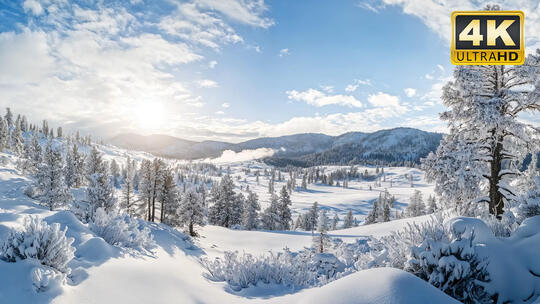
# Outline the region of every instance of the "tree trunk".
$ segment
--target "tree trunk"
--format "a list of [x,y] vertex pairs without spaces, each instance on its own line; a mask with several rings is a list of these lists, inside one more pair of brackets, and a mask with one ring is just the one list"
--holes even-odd
[[148,210],[147,219],[149,222],[151,219],[151,198],[148,198],[147,205]]
[[162,202],[161,203],[161,207],[160,222],[163,223],[164,219],[165,210],[164,205],[166,203]]
[[491,170],[489,180],[489,209],[490,213],[494,215],[499,219],[504,210],[504,205],[503,196],[500,191],[498,185],[501,179],[500,173],[502,169],[502,151],[503,147],[502,142],[502,138],[498,138],[497,142],[494,147],[492,151],[492,159],[490,163]]
[[189,225],[189,232],[190,236],[195,237],[196,235],[194,231],[194,226],[192,222],[190,222]]

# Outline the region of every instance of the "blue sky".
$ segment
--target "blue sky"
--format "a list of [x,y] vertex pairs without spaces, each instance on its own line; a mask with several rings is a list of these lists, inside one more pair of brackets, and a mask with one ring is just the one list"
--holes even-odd
[[[290,1],[204,0],[182,1],[85,1],[69,3],[53,0],[29,0],[18,2],[0,0],[0,106],[8,106],[36,121],[46,118],[51,124],[95,134],[105,139],[122,132],[135,132],[143,134],[162,133],[195,140],[213,139],[235,142],[261,136],[276,136],[304,132],[318,132],[335,135],[350,131],[371,131],[402,126],[409,126],[432,131],[444,131],[444,126],[437,117],[443,109],[439,101],[441,87],[451,78],[453,68],[449,59],[450,14],[451,10],[482,8],[484,3],[459,1],[459,6],[451,1],[389,0],[382,1]],[[538,46],[539,4],[532,1],[505,8],[525,10],[527,47]]]

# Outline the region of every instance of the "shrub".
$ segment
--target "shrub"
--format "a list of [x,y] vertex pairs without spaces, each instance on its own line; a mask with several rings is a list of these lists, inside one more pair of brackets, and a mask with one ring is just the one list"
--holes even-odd
[[26,217],[24,224],[24,229],[21,231],[12,230],[1,248],[1,258],[6,261],[13,262],[29,258],[38,260],[41,264],[49,266],[63,273],[69,274],[71,270],[67,265],[74,256],[75,249],[72,245],[74,239],[65,237],[67,227],[63,230],[60,229],[60,224],[54,223],[50,225],[36,217]]
[[479,259],[475,251],[474,238],[474,232],[472,229],[469,233],[465,233],[465,227],[459,228],[452,225],[442,239],[434,239],[427,237],[420,245],[416,246],[411,249],[411,256],[406,265],[405,270],[410,272],[423,279],[463,303],[492,303],[491,297],[485,290],[482,284],[489,281],[489,275],[486,269],[487,263]]
[[104,239],[108,243],[115,246],[137,249],[139,250],[148,249],[154,246],[155,244],[149,228],[142,225],[139,220],[133,219],[126,214],[120,215],[107,214],[103,208],[98,208],[95,213],[93,222],[90,225],[91,230]]
[[286,249],[282,252],[268,254],[257,257],[247,253],[240,254],[237,252],[225,252],[224,258],[217,258],[213,261],[203,260],[204,267],[208,270],[210,279],[217,281],[224,281],[228,283],[233,290],[239,290],[261,282],[268,284],[269,283],[282,284],[292,288],[301,288],[321,285],[337,278],[345,271],[345,265],[341,262],[333,255],[328,253],[322,254],[316,254],[311,250],[304,250],[294,254]]

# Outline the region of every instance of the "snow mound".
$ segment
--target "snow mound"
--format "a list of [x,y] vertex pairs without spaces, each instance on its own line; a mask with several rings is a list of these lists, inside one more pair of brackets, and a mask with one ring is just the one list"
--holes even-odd
[[315,304],[320,303],[331,303],[335,304],[344,303],[368,304],[377,303],[383,303],[387,304],[394,303],[406,304],[437,303],[441,304],[448,303],[460,303],[433,286],[409,273],[404,271],[392,268],[374,268],[355,273],[330,283],[320,288],[315,288],[307,290],[298,294],[298,299],[290,302]]

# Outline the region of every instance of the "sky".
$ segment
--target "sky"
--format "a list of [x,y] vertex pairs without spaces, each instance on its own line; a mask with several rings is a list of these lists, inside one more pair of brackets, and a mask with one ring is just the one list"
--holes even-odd
[[[166,134],[192,140],[215,140],[238,142],[258,137],[311,132],[337,135],[352,131],[367,132],[405,126],[430,131],[445,132],[445,124],[438,119],[438,113],[445,109],[440,102],[441,89],[452,77],[453,66],[450,62],[450,13],[454,10],[482,9],[489,2],[464,0],[388,0],[376,1],[346,0],[337,1],[315,0],[224,0],[160,1],[140,0],[106,1],[28,0],[22,1],[0,0],[0,107],[8,107],[36,122],[46,118],[51,126],[61,126],[69,132],[77,130],[106,140],[120,133]],[[540,1],[510,0],[501,5],[503,9],[525,11],[525,42],[529,52],[540,46]],[[538,117],[528,116],[523,118],[538,123]]]

